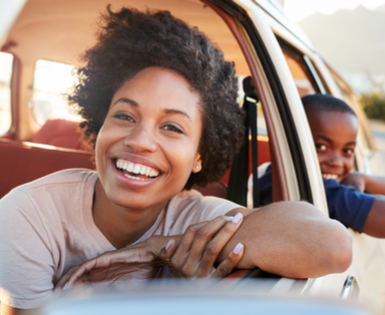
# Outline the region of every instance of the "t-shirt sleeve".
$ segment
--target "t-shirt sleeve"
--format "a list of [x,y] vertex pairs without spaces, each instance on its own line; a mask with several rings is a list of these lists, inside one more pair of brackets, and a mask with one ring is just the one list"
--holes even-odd
[[16,189],[6,196],[0,202],[0,299],[3,303],[16,308],[27,309],[39,307],[52,298],[53,294],[53,278],[54,270],[53,255],[50,249],[51,245],[50,240],[44,227],[49,222],[45,222],[38,213],[34,204],[30,199],[28,195]]
[[167,210],[165,226],[167,231],[166,235],[175,235],[184,233],[188,226],[197,223],[205,221],[210,221],[219,216],[227,214],[230,211],[237,208],[243,208],[242,206],[224,199],[208,196],[203,197],[201,194],[195,191],[187,191],[189,192],[184,192],[171,200]]
[[330,217],[339,221],[347,227],[350,227],[361,234],[368,215],[375,199],[375,197],[369,194],[361,193],[353,187],[341,185],[334,180],[326,180],[324,183]]

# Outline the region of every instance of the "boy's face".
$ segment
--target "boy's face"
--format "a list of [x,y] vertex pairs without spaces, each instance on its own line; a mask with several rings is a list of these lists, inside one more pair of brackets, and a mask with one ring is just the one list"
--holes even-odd
[[334,179],[339,183],[343,180],[352,169],[354,161],[354,151],[356,144],[358,122],[356,117],[349,113],[332,112],[324,111],[309,111],[306,113],[309,122],[315,144],[322,175],[325,180]]

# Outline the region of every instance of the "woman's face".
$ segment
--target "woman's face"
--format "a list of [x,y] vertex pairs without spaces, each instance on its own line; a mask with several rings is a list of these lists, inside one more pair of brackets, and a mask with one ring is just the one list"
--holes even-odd
[[141,71],[133,78],[125,82],[119,90],[114,94],[106,118],[97,138],[95,151],[96,163],[99,177],[109,201],[118,205],[133,209],[141,209],[153,207],[158,208],[164,207],[167,201],[182,190],[192,172],[199,172],[201,168],[201,161],[198,149],[202,127],[202,121],[200,109],[200,95],[193,90],[185,78],[174,71],[156,67],[150,67]]

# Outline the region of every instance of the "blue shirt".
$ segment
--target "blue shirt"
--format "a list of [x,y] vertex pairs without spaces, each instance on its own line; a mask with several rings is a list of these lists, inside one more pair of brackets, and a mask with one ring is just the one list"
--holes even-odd
[[[361,193],[353,187],[339,184],[336,180],[332,179],[324,180],[325,193],[326,195],[330,218],[338,220],[347,227],[349,227],[361,233],[365,224],[368,215],[375,199],[375,197],[366,193]],[[258,181],[260,201],[261,206],[272,203],[272,179],[271,166],[269,166],[265,173]]]

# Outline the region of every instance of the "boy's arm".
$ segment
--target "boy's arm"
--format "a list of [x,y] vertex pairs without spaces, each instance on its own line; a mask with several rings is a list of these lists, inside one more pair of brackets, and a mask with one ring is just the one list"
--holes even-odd
[[381,238],[385,238],[385,198],[378,196],[374,202],[369,213],[363,229],[363,233],[367,234],[374,237]]
[[375,195],[385,195],[385,177],[369,175],[357,172],[352,172],[340,183],[346,186],[351,186],[355,187],[358,191],[362,192],[366,192]]

